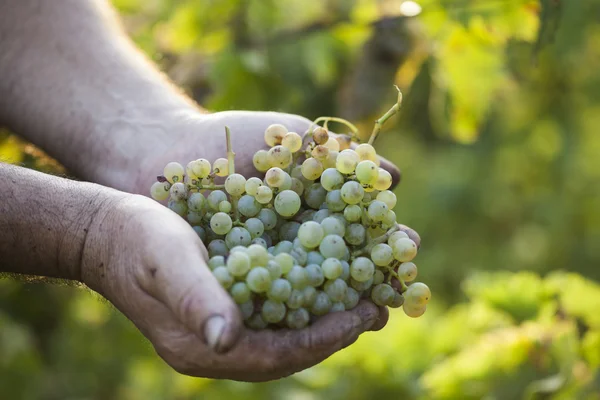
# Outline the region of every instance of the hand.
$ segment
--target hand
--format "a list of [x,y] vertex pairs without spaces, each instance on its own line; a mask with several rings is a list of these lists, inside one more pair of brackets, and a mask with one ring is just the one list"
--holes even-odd
[[129,318],[150,341],[159,355],[174,369],[187,375],[248,381],[263,381],[283,377],[312,366],[355,341],[363,331],[380,327],[385,321],[387,314],[379,320],[379,308],[365,301],[351,311],[331,314],[322,318],[310,327],[301,330],[251,331],[244,327],[237,307],[212,275],[206,263],[207,256],[205,248],[196,234],[183,219],[163,206],[144,196],[119,194],[117,200],[104,203],[89,228],[82,257],[81,276],[84,283],[104,296]]

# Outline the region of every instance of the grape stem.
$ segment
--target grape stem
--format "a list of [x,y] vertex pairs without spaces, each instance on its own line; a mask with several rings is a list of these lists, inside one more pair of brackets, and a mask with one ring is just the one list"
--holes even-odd
[[400,230],[400,226],[397,224],[391,228],[384,234],[370,241],[369,244],[360,249],[356,250],[353,254],[353,256],[364,254],[369,254],[374,246],[378,244],[386,242],[393,233]]
[[396,85],[395,87],[398,92],[398,98],[396,103],[381,117],[375,121],[375,125],[370,137],[367,144],[373,144],[381,129],[383,125],[387,120],[398,112],[401,106],[403,98],[401,90]]
[[332,117],[324,116],[325,117],[320,117],[313,121],[313,122],[309,130],[309,135],[312,135],[315,125],[318,125],[319,122],[323,121],[325,122],[325,126],[327,126],[326,124],[331,121],[334,122],[340,123],[346,126],[351,130],[353,135],[356,136],[358,133],[358,129],[355,125],[348,121],[344,119],[336,117]]

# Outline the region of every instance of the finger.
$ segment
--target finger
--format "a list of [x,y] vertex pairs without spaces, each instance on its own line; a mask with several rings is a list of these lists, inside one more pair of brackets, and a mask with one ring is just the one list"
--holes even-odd
[[380,307],[379,308],[379,313],[378,317],[375,321],[374,323],[369,330],[372,331],[378,331],[384,328],[387,323],[389,319],[389,312],[387,308],[388,307],[382,306]]

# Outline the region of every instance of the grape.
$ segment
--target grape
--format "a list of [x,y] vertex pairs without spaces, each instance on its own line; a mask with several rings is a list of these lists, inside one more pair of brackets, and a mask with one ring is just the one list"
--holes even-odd
[[350,274],[353,279],[360,282],[364,282],[369,280],[373,278],[374,272],[375,270],[373,262],[369,259],[365,257],[357,257],[350,265]]
[[265,131],[264,136],[265,141],[270,147],[278,145],[282,143],[283,138],[288,132],[287,128],[283,125],[279,124],[273,124],[269,125]]
[[403,309],[406,315],[410,317],[415,318],[422,316],[425,313],[426,309],[426,305],[407,304],[406,301],[403,306]]
[[212,271],[213,274],[217,280],[223,288],[228,289],[233,284],[234,280],[229,271],[226,267],[222,266],[219,266]]
[[291,190],[292,186],[292,179],[289,174],[286,173],[284,176],[284,181],[278,189],[281,191],[282,190]]
[[277,323],[284,319],[287,310],[284,304],[280,302],[278,302],[268,299],[263,304],[261,312],[261,315],[264,321],[268,323]]
[[[191,226],[192,225],[199,225],[201,224],[203,220],[203,216],[199,213],[192,211],[188,211],[187,215],[187,219]],[[196,226],[197,228],[201,228],[200,226]]]
[[239,305],[243,320],[248,320],[252,315],[254,311],[254,302],[251,300],[248,301]]
[[207,248],[210,257],[216,256],[219,255],[224,256],[228,253],[228,249],[224,241],[220,239],[217,239],[210,242]]
[[262,172],[266,172],[271,166],[269,162],[268,156],[268,152],[265,150],[259,150],[254,154],[253,159],[253,164],[257,171]]
[[345,311],[345,307],[344,303],[340,301],[341,302],[334,302],[330,310],[330,313],[338,312],[342,312]]
[[231,275],[236,277],[240,277],[246,275],[250,269],[251,265],[249,256],[243,252],[239,251],[230,254],[227,260],[227,268]]
[[284,252],[285,253],[280,253],[275,256],[275,261],[280,265],[282,273],[286,274],[291,271],[294,265],[294,260],[292,256],[288,253]]
[[377,179],[373,185],[376,190],[386,190],[390,188],[392,184],[392,179],[391,174],[387,171],[381,168],[379,170]]
[[269,260],[267,263],[266,267],[270,274],[272,280],[273,279],[277,279],[281,277],[282,275],[282,269],[279,263],[274,260]]
[[404,303],[405,299],[404,298],[400,293],[396,292],[395,293],[394,298],[390,304],[388,306],[392,308],[397,308],[401,307]]
[[362,209],[360,206],[356,205],[349,205],[345,207],[344,212],[344,217],[347,221],[352,222],[356,222],[360,220],[362,215]]
[[379,243],[373,247],[370,254],[371,258],[375,265],[380,266],[388,266],[394,259],[392,247],[384,243]]
[[231,203],[228,201],[223,201],[219,203],[219,211],[221,212],[228,213],[231,211],[232,207]]
[[317,289],[314,288],[316,287],[310,286],[306,286],[302,291],[302,292],[304,299],[303,306],[306,307],[310,307],[313,303],[316,297],[317,293]]
[[384,190],[377,194],[376,199],[383,202],[391,209],[395,207],[397,200],[396,195],[392,192],[388,190]]
[[251,243],[254,244],[256,244],[262,247],[266,250],[268,246],[267,240],[263,238],[264,232],[262,236],[261,234],[261,237],[257,237],[253,239],[252,239]]
[[164,169],[163,174],[167,181],[172,184],[178,182],[182,182],[184,174],[184,169],[182,165],[176,162],[171,162],[166,165]]
[[186,173],[190,176],[194,177],[198,179],[202,179],[208,177],[211,172],[211,165],[209,161],[201,158],[191,162],[187,165],[186,169]]
[[258,244],[251,244],[246,250],[246,254],[249,256],[250,260],[251,267],[262,266],[266,266],[269,261],[269,255],[265,247]]
[[340,146],[338,142],[335,138],[330,137],[325,144],[326,147],[330,150],[339,152],[340,150]]
[[240,174],[235,173],[228,176],[224,184],[226,191],[233,196],[241,196],[245,191],[245,187],[246,179]]
[[346,293],[343,302],[346,310],[348,310],[352,309],[357,305],[360,300],[360,296],[358,292],[353,288],[351,287],[347,287]]
[[291,189],[292,190],[298,194],[300,196],[303,194],[304,190],[304,185],[301,180],[300,180],[296,178],[291,178],[291,184],[292,182]]
[[397,231],[393,233],[392,233],[388,239],[388,243],[391,247],[395,241],[402,238],[409,238],[408,234],[405,232],[401,231]]
[[381,271],[382,270],[376,269],[374,274],[373,277],[373,285],[377,285],[383,283],[385,278],[383,272]]
[[265,329],[268,325],[263,319],[260,314],[254,314],[246,320],[246,323],[248,327],[254,330],[261,330]]
[[289,310],[286,317],[286,322],[287,326],[291,329],[301,329],[307,326],[310,320],[309,314],[307,310],[303,308],[299,308],[295,310]]
[[350,136],[348,135],[337,135],[335,138],[339,145],[340,152],[347,149],[350,149],[352,141]]
[[323,171],[321,176],[320,183],[325,189],[329,191],[341,188],[344,182],[344,179],[342,174],[334,168],[328,168]]
[[262,236],[264,232],[264,226],[262,222],[258,219],[256,218],[250,218],[244,223],[245,227],[248,231],[253,239],[260,238],[261,234]]
[[324,281],[324,275],[322,270],[320,266],[315,264],[310,264],[305,267],[305,270],[307,275],[308,285],[314,287],[318,287],[322,285]]
[[415,264],[411,262],[403,262],[398,268],[398,274],[399,278],[403,280],[405,282],[411,282],[416,278],[417,274],[417,268]]
[[385,226],[386,228],[387,229],[393,226],[396,222],[396,215],[394,211],[392,210],[388,210],[384,217],[383,221],[382,222],[382,226]]
[[231,247],[229,253],[241,252],[245,254],[247,253],[247,249],[245,246],[237,245],[232,248]]
[[273,194],[272,189],[266,186],[262,186],[257,189],[257,194],[255,198],[258,202],[262,204],[266,204],[270,202],[273,196]]
[[296,248],[294,249],[293,249],[291,253],[290,253],[297,263],[301,265],[306,265],[307,257],[307,253],[304,249],[300,248]]
[[252,178],[247,179],[245,185],[245,192],[250,195],[252,196],[256,196],[258,187],[262,186],[262,181],[258,178],[254,177],[250,177]]
[[280,226],[279,232],[279,236],[280,240],[285,241],[292,242],[297,236],[300,227],[300,223],[293,221],[289,221]]
[[340,277],[342,279],[346,281],[350,278],[350,266],[347,261],[342,260],[341,262],[342,266],[342,273]]
[[375,163],[369,160],[365,160],[360,162],[356,167],[355,173],[358,181],[362,184],[366,184],[370,185],[374,184],[378,177],[379,173],[379,169]]
[[274,280],[271,284],[269,291],[267,293],[268,298],[275,301],[286,302],[289,298],[292,292],[292,287],[288,280],[278,278]]
[[310,308],[310,312],[315,315],[319,316],[327,314],[330,310],[332,306],[332,303],[329,297],[325,292],[319,291],[316,296],[314,301]]
[[285,217],[289,217],[295,215],[299,211],[301,204],[300,198],[297,193],[291,190],[284,190],[277,195],[274,202],[274,205],[276,212]]
[[286,275],[286,277],[291,284],[293,288],[299,290],[303,288],[308,285],[308,276],[305,269],[302,267],[297,265],[292,267],[290,271]]
[[364,226],[358,223],[354,223],[349,225],[346,229],[344,237],[349,244],[357,246],[362,244],[366,237],[366,230]]
[[170,184],[167,182],[156,182],[151,186],[150,193],[151,195],[155,200],[160,201],[166,200],[169,196],[170,192]]
[[318,210],[325,201],[326,196],[327,192],[319,183],[314,183],[309,186],[305,191],[304,195],[304,199],[307,205],[312,208]]
[[317,247],[323,238],[324,236],[324,232],[320,224],[316,222],[312,221],[307,221],[301,225],[298,231],[298,238],[301,244],[307,248],[311,249]]
[[282,253],[285,253],[286,255],[291,257],[289,253],[292,251],[293,247],[293,243],[291,241],[285,240],[281,240],[275,247],[274,255],[278,255]]
[[355,151],[358,155],[361,161],[364,160],[369,160],[374,162],[378,160],[378,158],[375,150],[371,144],[363,143],[364,144],[359,144],[355,149]]
[[407,262],[412,260],[416,256],[417,252],[417,247],[415,243],[410,239],[404,238],[400,238],[394,242],[391,246],[393,250],[394,258],[399,261],[403,262]]
[[312,136],[315,143],[319,145],[323,145],[324,144],[328,141],[329,137],[328,130],[322,127],[317,127],[313,132]]
[[268,170],[265,175],[265,181],[270,187],[275,188],[282,186],[285,182],[285,175],[289,175],[279,167],[273,167]]
[[213,215],[210,221],[211,228],[216,234],[223,235],[227,234],[231,230],[232,226],[232,221],[229,215],[222,212],[218,212]]
[[312,150],[311,155],[317,160],[321,162],[321,163],[327,159],[329,153],[329,149],[326,146],[322,145],[318,145]]
[[249,232],[245,229],[240,227],[233,227],[226,236],[225,241],[227,247],[231,248],[237,245],[248,246],[251,241],[251,236]]
[[322,162],[324,169],[328,169],[331,168],[335,169],[336,165],[337,158],[340,152],[333,150],[330,149],[326,159]]
[[387,284],[382,283],[373,287],[371,294],[371,298],[376,305],[382,306],[386,306],[392,303],[394,299],[396,293],[392,287]]
[[343,174],[352,174],[354,171],[359,161],[358,155],[352,150],[343,150],[338,156],[336,162],[336,169]]
[[274,228],[277,222],[277,216],[275,212],[273,210],[269,209],[263,209],[265,208],[261,209],[257,217],[263,223],[265,230],[269,230]]
[[302,290],[293,289],[288,300],[287,299],[286,305],[291,309],[296,309],[301,308],[304,304],[305,298],[304,300],[304,295]]
[[313,221],[319,223],[320,223],[326,218],[330,216],[331,216],[332,213],[327,209],[323,209],[318,211],[313,215]]
[[320,177],[323,171],[323,167],[322,163],[318,160],[314,158],[307,158],[303,163],[301,169],[302,174],[306,179],[310,180],[314,180]]
[[350,283],[351,287],[360,292],[364,291],[368,289],[372,286],[373,282],[373,277],[368,280],[363,282],[358,281],[353,278],[351,278]]
[[168,203],[168,208],[179,215],[183,217],[187,214],[188,210],[187,203],[183,201],[178,201],[170,200]]
[[230,290],[230,293],[232,297],[237,304],[241,304],[246,302],[250,300],[251,292],[246,283],[242,282],[237,282],[233,284]]
[[229,163],[227,159],[223,158],[219,158],[214,161],[213,166],[214,173],[218,176],[223,177],[227,176],[229,173]]
[[300,150],[302,146],[302,138],[298,133],[294,132],[289,132],[283,137],[282,141],[282,145],[286,147],[290,152],[294,153]]
[[333,280],[329,280],[324,286],[324,290],[333,302],[340,302],[344,300],[348,286],[347,286],[346,282],[341,279],[337,279]]
[[334,190],[327,193],[326,198],[326,203],[329,210],[334,212],[341,211],[345,208],[346,204],[342,198],[341,190]]
[[249,271],[246,277],[246,282],[248,286],[252,291],[256,293],[260,293],[268,291],[270,287],[271,283],[271,279],[269,271],[263,267],[255,267]]
[[352,181],[348,181],[342,186],[341,190],[341,194],[342,198],[346,203],[351,204],[358,204],[363,198],[364,194],[364,190],[362,186],[358,182]]
[[342,275],[343,271],[343,267],[341,261],[336,258],[328,258],[323,261],[321,266],[322,272],[324,277],[330,280],[334,280],[338,278]]
[[286,147],[279,145],[272,147],[268,152],[268,158],[269,164],[273,167],[287,168],[292,162],[292,154],[290,150]]
[[327,235],[334,234],[339,236],[343,236],[345,232],[345,224],[341,222],[336,218],[332,216],[326,218],[321,222],[321,226],[326,236]]
[[406,304],[413,304],[422,306],[426,305],[429,301],[431,297],[431,293],[429,288],[426,284],[419,282],[415,282],[410,285],[404,294]]
[[384,219],[386,212],[387,214],[388,209],[387,205],[381,201],[375,200],[371,202],[368,208],[367,213],[370,219],[376,222],[380,222]]
[[312,264],[321,265],[322,263],[325,259],[318,251],[309,251],[307,255],[307,263],[308,265]]
[[225,266],[225,258],[222,256],[218,255],[210,258],[208,264],[209,268],[212,270],[219,266]]
[[213,210],[218,211],[220,202],[225,201],[227,201],[227,196],[223,191],[219,190],[214,190],[216,191],[213,191],[208,195],[207,200],[209,207]]
[[319,250],[324,257],[327,258],[333,257],[338,259],[343,258],[347,249],[344,241],[342,237],[338,235],[328,235],[324,237],[319,246]]
[[256,200],[253,196],[246,194],[241,197],[238,202],[238,210],[243,216],[248,217],[253,217],[257,215],[260,211],[262,207],[260,203],[256,201]]

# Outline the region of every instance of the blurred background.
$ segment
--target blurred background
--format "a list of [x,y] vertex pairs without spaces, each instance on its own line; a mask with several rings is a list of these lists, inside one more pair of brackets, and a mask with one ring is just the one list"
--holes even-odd
[[[210,110],[244,109],[285,111],[313,118],[323,115],[345,116],[368,133],[374,120],[395,102],[395,83],[405,92],[402,111],[387,124],[375,147],[403,170],[403,181],[396,190],[398,220],[418,230],[424,242],[417,260],[420,278],[432,288],[433,301],[424,317],[415,320],[393,310],[389,325],[381,332],[364,334],[356,344],[311,369],[274,383],[251,384],[188,378],[173,372],[155,356],[148,343],[125,318],[92,293],[69,286],[0,279],[0,397],[7,399],[267,399],[299,400],[338,399],[600,399],[600,26],[600,1],[534,0],[113,0],[129,33],[140,47],[195,99]],[[31,145],[3,130],[0,134],[0,158],[48,172],[65,173],[60,166]]]

